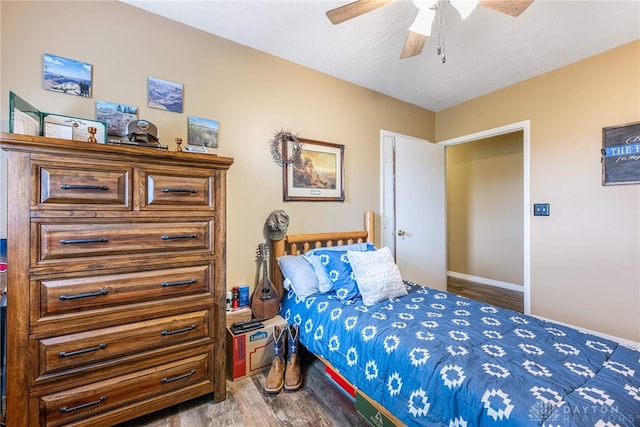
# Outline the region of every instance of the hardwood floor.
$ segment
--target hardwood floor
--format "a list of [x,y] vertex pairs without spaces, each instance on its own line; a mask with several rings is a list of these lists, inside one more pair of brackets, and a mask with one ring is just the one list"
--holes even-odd
[[485,302],[490,304],[520,312],[524,312],[524,298],[523,293],[493,286],[485,285],[457,278],[448,277],[447,290],[465,297]]
[[337,388],[324,373],[324,365],[302,347],[300,353],[304,380],[301,388],[294,392],[283,391],[277,394],[264,393],[264,384],[268,371],[237,381],[227,381],[227,400],[217,404],[212,403],[211,396],[203,396],[119,425],[118,427],[169,427],[254,426],[258,427],[301,426],[325,427],[334,426],[370,426],[357,412],[353,400]]
[[[305,426],[370,426],[363,417],[357,413],[353,400],[336,387],[324,372],[324,365],[301,346],[300,355],[304,381],[300,390],[293,392],[284,391],[274,395],[263,392],[267,371],[238,381],[227,381],[227,400],[217,404],[213,404],[210,396],[204,396],[119,425],[118,427],[160,427],[263,426],[288,426],[292,427]],[[448,290],[463,296],[521,312],[523,311],[523,293],[480,284],[449,277]]]

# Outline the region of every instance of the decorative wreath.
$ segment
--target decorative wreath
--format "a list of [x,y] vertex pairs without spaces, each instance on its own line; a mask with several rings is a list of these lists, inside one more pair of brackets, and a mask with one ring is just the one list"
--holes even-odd
[[300,157],[302,149],[302,144],[294,134],[290,131],[279,130],[281,131],[276,132],[273,138],[269,143],[274,162],[281,166],[285,166],[289,164],[297,161]]

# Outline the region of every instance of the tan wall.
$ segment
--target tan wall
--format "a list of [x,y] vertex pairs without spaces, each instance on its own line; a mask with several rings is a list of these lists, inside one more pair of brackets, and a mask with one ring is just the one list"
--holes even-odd
[[[218,154],[236,158],[228,174],[228,200],[227,287],[254,282],[256,246],[263,240],[263,224],[272,209],[285,209],[291,217],[290,232],[301,232],[362,229],[364,211],[379,209],[379,131],[383,129],[434,140],[434,113],[188,27],[119,2],[13,2],[1,1],[2,22],[1,117],[3,130],[8,130],[8,92],[14,91],[42,111],[89,118],[95,118],[95,100],[101,100],[139,106],[139,116],[158,124],[163,142],[172,145],[175,137],[186,137],[187,116],[191,115],[219,120],[220,128]],[[345,145],[345,203],[282,202],[282,170],[272,161],[267,141],[283,127],[303,137]],[[42,53],[49,53],[90,63],[94,66],[94,93],[90,99],[42,90]],[[180,114],[146,108],[146,80],[150,76],[184,84],[184,112]]]
[[519,285],[523,284],[523,140],[522,131],[507,134],[447,147],[446,152],[447,212],[447,270],[454,272]]
[[[640,119],[640,41],[436,114],[433,113],[202,32],[117,2],[56,2],[0,1],[1,30],[0,97],[1,130],[8,130],[8,94],[11,89],[43,111],[93,118],[96,99],[140,106],[140,116],[159,125],[163,142],[171,143],[175,137],[185,137],[188,114],[220,120],[220,154],[237,159],[228,176],[228,286],[254,281],[256,245],[263,240],[262,226],[270,211],[283,208],[291,215],[290,233],[361,228],[362,212],[379,208],[379,130],[384,129],[431,140],[442,140],[522,120],[531,119],[532,201],[551,202],[551,217],[532,219],[532,312],[634,340],[640,340],[640,211],[640,186],[601,187],[600,180],[601,127],[635,121]],[[290,129],[303,137],[346,144],[346,203],[282,203],[281,170],[271,161],[267,142],[278,129]],[[41,90],[42,53],[50,53],[94,64],[94,96],[90,100]],[[185,84],[185,109],[182,115],[146,108],[146,78],[151,76]],[[0,235],[5,236],[4,221],[0,226]]]
[[438,141],[525,120],[531,120],[531,202],[550,202],[551,217],[531,217],[531,313],[640,342],[640,185],[602,186],[600,156],[602,145],[602,127],[640,121],[640,40],[583,61],[437,113],[436,126]]

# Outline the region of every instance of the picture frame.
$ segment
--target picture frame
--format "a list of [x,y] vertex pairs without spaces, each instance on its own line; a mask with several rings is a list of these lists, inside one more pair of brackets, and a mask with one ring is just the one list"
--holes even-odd
[[640,184],[640,122],[635,122],[621,125],[607,127],[603,128],[602,138],[603,144],[601,152],[602,156],[602,185]]
[[203,118],[193,116],[189,116],[187,120],[187,144],[193,146],[197,146],[213,148],[218,148],[218,143],[219,121]]
[[179,113],[182,113],[183,109],[183,86],[182,84],[156,78],[152,77],[148,77],[148,107],[158,109]]
[[42,134],[42,112],[12,91],[10,91],[9,98],[9,132],[12,133],[39,136]]
[[91,98],[92,96],[92,65],[84,62],[62,57],[44,52],[43,57],[43,88],[50,91]]
[[96,120],[108,123],[107,124],[107,135],[111,136],[126,137],[128,123],[138,119],[138,107],[123,104],[104,101],[96,101]]
[[87,142],[90,136],[89,127],[93,127],[97,130],[94,136],[97,143],[106,144],[107,134],[107,126],[106,122],[96,120],[92,120],[69,116],[54,114],[42,112],[42,132],[43,136],[48,137],[64,139]]
[[[283,164],[283,201],[331,201],[344,202],[345,198],[344,187],[344,145],[307,139],[297,138],[301,144],[301,150],[299,158],[293,162]],[[286,152],[291,153],[291,144],[287,143]]]

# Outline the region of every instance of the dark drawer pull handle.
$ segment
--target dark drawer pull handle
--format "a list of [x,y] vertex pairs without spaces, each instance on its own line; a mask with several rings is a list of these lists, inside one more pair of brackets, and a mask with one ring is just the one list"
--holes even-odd
[[98,401],[89,402],[84,404],[69,408],[65,406],[60,408],[59,411],[63,413],[66,413],[81,409],[101,403],[107,400],[107,396],[101,396]]
[[172,335],[180,333],[188,332],[195,329],[197,325],[193,324],[188,327],[172,331],[163,331],[162,330],[161,335],[166,336]]
[[163,188],[162,191],[164,193],[193,193],[193,194],[197,193],[197,190],[193,189],[183,189]]
[[109,186],[91,185],[77,185],[65,184],[61,184],[61,189],[66,190],[73,189],[100,190],[105,191],[109,190]]
[[108,294],[108,290],[107,289],[103,289],[99,291],[72,295],[60,295],[59,299],[64,301],[84,298],[91,297],[100,296]]
[[185,239],[192,239],[197,237],[197,234],[193,233],[195,234],[181,235],[175,235],[171,236],[167,235],[164,235],[160,238],[163,240]]
[[162,287],[169,287],[183,285],[188,285],[197,283],[197,279],[193,279],[189,280],[171,282],[162,282]]
[[192,369],[189,373],[185,374],[172,378],[166,378],[166,377],[161,380],[162,383],[167,383],[175,381],[182,379],[187,378],[195,374],[196,370],[194,369]]
[[75,244],[96,243],[104,243],[109,241],[109,239],[107,238],[95,238],[91,239],[66,239],[60,240],[60,243],[64,245],[65,244]]
[[102,343],[97,346],[79,350],[71,352],[61,352],[59,353],[59,357],[67,357],[74,356],[91,352],[106,348],[108,344],[104,343]]

